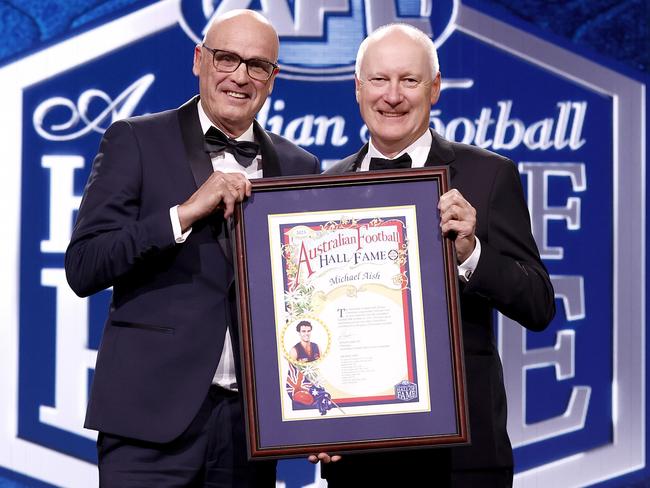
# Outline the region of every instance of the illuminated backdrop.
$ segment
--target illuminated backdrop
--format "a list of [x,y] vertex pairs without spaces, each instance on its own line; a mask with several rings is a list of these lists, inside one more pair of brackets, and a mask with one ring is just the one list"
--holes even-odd
[[[354,97],[352,77],[354,57],[359,41],[377,26],[399,19],[426,30],[438,45],[444,83],[441,101],[431,109],[431,125],[445,137],[492,149],[517,161],[527,195],[534,235],[554,283],[559,304],[557,318],[544,334],[529,334],[501,317],[498,330],[509,402],[509,427],[517,463],[516,486],[628,486],[646,479],[645,307],[646,303],[645,157],[648,59],[647,6],[645,2],[566,2],[562,8],[543,2],[494,2],[358,0],[268,0],[256,2],[183,0],[86,2],[0,2],[3,65],[0,69],[0,132],[3,142],[0,191],[5,227],[0,264],[0,486],[95,486],[94,433],[82,429],[88,387],[110,293],[79,300],[66,285],[62,261],[76,211],[101,134],[114,119],[176,107],[198,91],[191,72],[192,47],[210,16],[237,5],[264,10],[281,34],[280,77],[258,118],[262,125],[293,140],[319,156],[325,165],[357,150],[367,137]],[[280,476],[289,487],[313,484],[314,468],[301,461],[281,462]],[[528,19],[572,39],[573,43],[523,21]]]

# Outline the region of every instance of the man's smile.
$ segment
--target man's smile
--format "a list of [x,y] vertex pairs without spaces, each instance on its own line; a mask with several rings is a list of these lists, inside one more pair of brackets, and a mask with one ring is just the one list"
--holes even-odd
[[391,118],[396,118],[404,116],[408,112],[394,112],[378,110],[378,112],[381,116]]
[[240,99],[249,98],[249,96],[247,94],[239,92],[231,91],[227,91],[224,93],[230,97]]

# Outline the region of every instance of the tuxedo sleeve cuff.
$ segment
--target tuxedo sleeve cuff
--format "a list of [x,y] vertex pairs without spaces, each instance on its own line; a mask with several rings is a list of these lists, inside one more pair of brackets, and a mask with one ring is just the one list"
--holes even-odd
[[185,242],[188,237],[192,231],[191,227],[183,234],[178,213],[178,205],[170,208],[169,213],[175,242],[178,244]]
[[481,244],[479,239],[475,236],[475,246],[473,251],[469,257],[462,263],[458,267],[458,274],[460,279],[465,282],[469,282],[469,281],[477,266],[481,255]]

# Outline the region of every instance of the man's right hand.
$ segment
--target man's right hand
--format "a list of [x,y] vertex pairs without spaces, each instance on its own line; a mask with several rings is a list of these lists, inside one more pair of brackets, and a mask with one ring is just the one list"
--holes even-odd
[[252,187],[250,182],[242,173],[223,173],[216,170],[188,200],[178,207],[178,215],[183,233],[188,230],[195,222],[211,214],[218,209],[223,209],[224,217],[228,218],[233,214],[235,204],[250,196]]

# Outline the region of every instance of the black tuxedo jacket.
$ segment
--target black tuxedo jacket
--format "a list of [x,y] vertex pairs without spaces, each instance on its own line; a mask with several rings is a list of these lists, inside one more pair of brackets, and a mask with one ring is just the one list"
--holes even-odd
[[[238,350],[232,263],[224,245],[224,219],[219,214],[195,223],[191,234],[183,244],[175,243],[169,215],[170,208],[187,200],[213,171],[210,158],[203,148],[203,136],[197,112],[198,96],[178,109],[116,122],[104,134],[81,204],[65,260],[68,283],[79,296],[86,296],[112,286],[113,296],[98,355],[85,426],[102,432],[155,442],[168,442],[181,434],[194,418],[206,396],[224,345],[226,327],[230,326],[235,354]],[[319,172],[318,159],[279,136],[266,132],[255,122],[255,136],[261,147],[263,173],[265,177]]]
[[[476,236],[481,240],[481,255],[477,266],[468,283],[460,282],[460,298],[472,446],[452,449],[452,464],[454,468],[463,469],[512,466],[512,450],[506,430],[506,401],[501,365],[493,331],[493,313],[495,309],[529,329],[537,331],[544,329],[555,314],[554,293],[547,271],[542,263],[530,229],[530,220],[519,175],[513,162],[494,153],[472,146],[450,142],[431,131],[433,136],[432,144],[425,166],[445,165],[449,167],[452,188],[457,188],[477,212]],[[362,161],[368,149],[367,145],[357,153],[342,160],[326,171],[332,174],[355,171]]]

